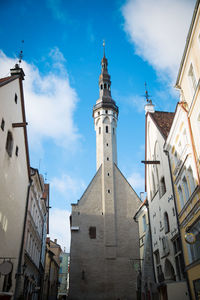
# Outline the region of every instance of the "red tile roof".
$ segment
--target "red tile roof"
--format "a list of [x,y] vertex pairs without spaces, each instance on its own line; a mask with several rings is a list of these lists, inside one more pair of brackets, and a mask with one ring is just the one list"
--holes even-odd
[[10,76],[4,78],[0,78],[0,82],[4,82],[10,79],[12,77]]
[[175,113],[171,112],[155,111],[154,113],[150,113],[151,116],[164,138],[166,139],[169,133],[174,117]]

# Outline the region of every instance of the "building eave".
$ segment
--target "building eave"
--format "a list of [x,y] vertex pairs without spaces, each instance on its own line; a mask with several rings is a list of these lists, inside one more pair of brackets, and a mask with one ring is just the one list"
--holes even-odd
[[179,83],[180,78],[182,71],[185,60],[186,55],[188,50],[188,48],[191,38],[194,25],[197,14],[198,8],[199,8],[200,0],[197,0],[196,3],[193,14],[191,22],[189,29],[189,31],[187,35],[186,42],[183,54],[180,65],[176,81],[175,87],[179,89],[180,88]]

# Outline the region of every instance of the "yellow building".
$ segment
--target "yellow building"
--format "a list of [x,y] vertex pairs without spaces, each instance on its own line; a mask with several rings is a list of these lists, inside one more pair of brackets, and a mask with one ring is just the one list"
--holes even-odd
[[199,175],[200,171],[200,54],[200,1],[198,0],[195,7],[182,59],[180,66],[176,83],[176,88],[180,89],[180,101],[177,106],[172,126],[166,142],[165,148],[169,153],[171,164],[172,174],[176,197],[176,202],[185,262],[185,270],[187,273],[192,299],[200,299],[200,185],[200,179]]

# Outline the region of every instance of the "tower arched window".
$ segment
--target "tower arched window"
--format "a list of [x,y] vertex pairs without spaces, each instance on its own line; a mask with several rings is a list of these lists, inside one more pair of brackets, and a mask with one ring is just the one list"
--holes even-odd
[[13,147],[13,137],[11,132],[9,130],[7,134],[6,146],[6,150],[8,154],[11,158],[12,155]]
[[106,83],[104,83],[104,89],[108,88],[107,87]]
[[103,84],[102,83],[100,87],[102,91],[103,88]]
[[168,214],[166,211],[164,214],[164,223],[165,233],[168,233],[170,230],[169,219]]

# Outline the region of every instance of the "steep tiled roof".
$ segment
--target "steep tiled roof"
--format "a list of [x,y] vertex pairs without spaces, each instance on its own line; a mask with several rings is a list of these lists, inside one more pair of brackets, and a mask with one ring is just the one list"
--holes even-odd
[[171,112],[155,111],[154,113],[150,113],[151,116],[164,138],[166,139],[169,133],[174,117],[175,113]]
[[0,78],[0,82],[4,82],[10,79],[12,77],[10,76],[4,78]]
[[4,78],[0,78],[0,86],[2,86],[14,80],[20,76],[15,76],[17,75],[13,76],[15,75],[11,76],[5,77]]

